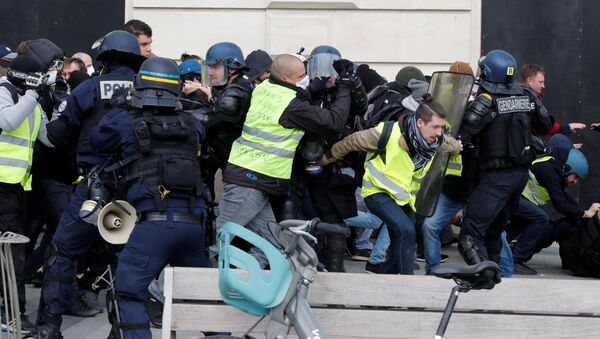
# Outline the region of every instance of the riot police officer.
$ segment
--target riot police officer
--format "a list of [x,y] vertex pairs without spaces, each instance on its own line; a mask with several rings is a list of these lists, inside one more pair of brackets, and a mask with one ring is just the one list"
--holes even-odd
[[546,112],[531,110],[529,98],[513,77],[517,66],[515,59],[505,51],[495,50],[488,53],[479,63],[480,73],[478,94],[465,113],[461,135],[465,147],[474,151],[474,144],[478,150],[477,159],[480,172],[479,179],[470,196],[460,234],[459,251],[468,264],[475,264],[486,258],[498,262],[501,245],[500,234],[516,207],[528,177],[528,168],[534,157],[532,143],[532,129],[541,134],[547,133],[551,127],[551,122]]
[[[115,91],[132,87],[133,76],[145,58],[141,55],[138,40],[131,34],[124,31],[114,31],[109,33],[99,41],[97,60],[103,64],[102,75],[89,79],[77,87],[68,98],[65,106],[59,109],[60,118],[48,124],[49,138],[55,146],[66,149],[77,147],[77,165],[81,174],[88,178],[95,176],[102,181],[111,178],[100,170],[92,170],[108,163],[110,156],[95,154],[89,143],[89,136],[92,129],[112,107],[111,99]],[[88,199],[88,180],[83,180],[78,186],[61,218],[46,261],[44,270],[45,274],[40,303],[40,311],[38,317],[37,328],[38,338],[61,338],[60,329],[63,313],[68,305],[75,275],[74,261],[89,249],[100,238],[96,224],[87,223],[80,218],[80,210],[84,201]]]
[[[300,149],[305,161],[308,162],[304,177],[306,181],[312,204],[317,214],[323,221],[331,223],[343,223],[344,219],[355,216],[357,213],[354,195],[356,184],[352,177],[342,174],[337,164],[328,165],[314,170],[315,163],[334,143],[353,132],[355,117],[364,113],[367,107],[367,100],[366,93],[360,81],[357,77],[351,95],[351,104],[344,127],[334,134],[324,135],[306,134],[301,142]],[[311,53],[308,64],[308,72],[311,82],[308,87],[311,103],[320,104],[326,108],[331,107],[336,100],[337,88],[336,81],[339,73],[354,73],[353,64],[336,63],[337,70],[333,63],[341,59],[341,54],[334,46],[322,45],[314,48]],[[345,271],[343,261],[346,244],[344,236],[333,234],[327,234],[325,242],[324,263],[327,270],[337,272]],[[358,168],[362,168],[363,159],[354,162]]]
[[214,175],[218,169],[224,169],[233,143],[241,134],[246,114],[250,105],[250,98],[253,86],[249,80],[243,77],[245,66],[244,56],[239,46],[230,42],[222,42],[212,45],[207,52],[205,62],[207,69],[208,79],[204,79],[210,84],[212,91],[212,103],[194,114],[201,120],[207,131],[206,141],[202,146],[202,168],[205,181],[208,184],[214,199]]
[[172,60],[154,56],[143,63],[135,80],[131,102],[132,110],[117,109],[107,114],[93,130],[90,139],[92,145],[100,154],[113,153],[126,164],[122,169],[123,178],[118,185],[126,191],[126,198],[136,209],[140,218],[120,255],[116,273],[115,285],[120,317],[120,327],[124,338],[151,338],[147,314],[144,305],[144,297],[150,281],[168,264],[179,266],[210,267],[204,229],[208,197],[202,181],[197,156],[204,134],[204,127],[188,113],[181,110],[181,105],[178,98],[181,87],[179,69]]

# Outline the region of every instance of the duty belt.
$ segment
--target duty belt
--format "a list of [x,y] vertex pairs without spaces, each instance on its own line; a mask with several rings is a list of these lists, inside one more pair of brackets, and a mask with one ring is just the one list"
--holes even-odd
[[170,215],[166,213],[150,212],[146,213],[142,213],[139,221],[165,221],[172,220],[173,222],[177,222],[197,224],[201,224],[203,220],[203,216],[199,214],[179,213],[173,213]]
[[513,162],[511,160],[504,158],[495,158],[497,159],[493,159],[485,161],[480,166],[482,170],[497,169],[503,169],[519,167],[520,166],[515,166]]

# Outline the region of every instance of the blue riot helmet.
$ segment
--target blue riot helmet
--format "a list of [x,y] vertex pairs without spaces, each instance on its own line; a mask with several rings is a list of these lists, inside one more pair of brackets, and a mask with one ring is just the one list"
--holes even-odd
[[341,54],[338,49],[331,46],[326,45],[322,45],[314,48],[311,53],[308,62],[308,74],[311,80],[318,77],[324,78],[337,77],[338,75],[333,66],[333,62],[337,60],[341,59]]
[[183,62],[179,65],[179,69],[182,81],[197,79],[200,82],[202,78],[202,67],[199,61],[191,59]]
[[181,90],[181,84],[179,68],[175,62],[167,58],[155,57],[151,57],[142,64],[139,71],[134,80],[134,89],[131,100],[131,105],[136,108],[151,107],[176,108],[180,108],[180,103],[178,98]]
[[135,36],[127,31],[117,30],[111,32],[99,39],[93,44],[92,49],[97,49],[97,55],[96,60],[102,62],[105,66],[116,63],[128,65],[135,70],[138,70],[140,66],[146,59],[141,53],[139,42]]
[[501,50],[492,50],[483,58],[478,63],[480,70],[480,78],[489,82],[496,83],[502,83],[507,84],[512,82],[516,71],[517,63],[513,56],[506,52]]
[[564,176],[571,174],[577,174],[579,179],[583,179],[587,176],[589,169],[588,161],[585,156],[580,150],[574,148],[569,151],[569,154],[567,160],[564,166],[563,171]]
[[211,86],[222,86],[226,84],[229,79],[229,70],[243,70],[245,66],[244,56],[240,47],[234,43],[228,42],[220,42],[210,47],[207,52],[205,62],[208,69],[206,83]]

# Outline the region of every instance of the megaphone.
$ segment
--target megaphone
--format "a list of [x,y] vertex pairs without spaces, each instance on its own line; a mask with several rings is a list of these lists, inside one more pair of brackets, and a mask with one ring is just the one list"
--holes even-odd
[[127,243],[129,237],[136,223],[137,217],[135,208],[125,200],[117,200],[116,203],[112,202],[103,207],[98,216],[98,229],[103,239],[112,244],[119,245]]

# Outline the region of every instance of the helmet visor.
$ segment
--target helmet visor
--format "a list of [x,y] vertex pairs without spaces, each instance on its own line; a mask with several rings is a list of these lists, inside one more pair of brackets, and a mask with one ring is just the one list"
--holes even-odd
[[227,67],[222,63],[218,63],[214,64],[208,65],[202,69],[206,70],[206,75],[203,74],[202,79],[204,79],[204,83],[209,86],[222,86],[226,84],[228,79]]
[[326,77],[326,78],[339,76],[333,67],[333,62],[340,59],[338,55],[326,53],[320,53],[310,57],[308,63],[308,73],[311,80],[318,77]]

